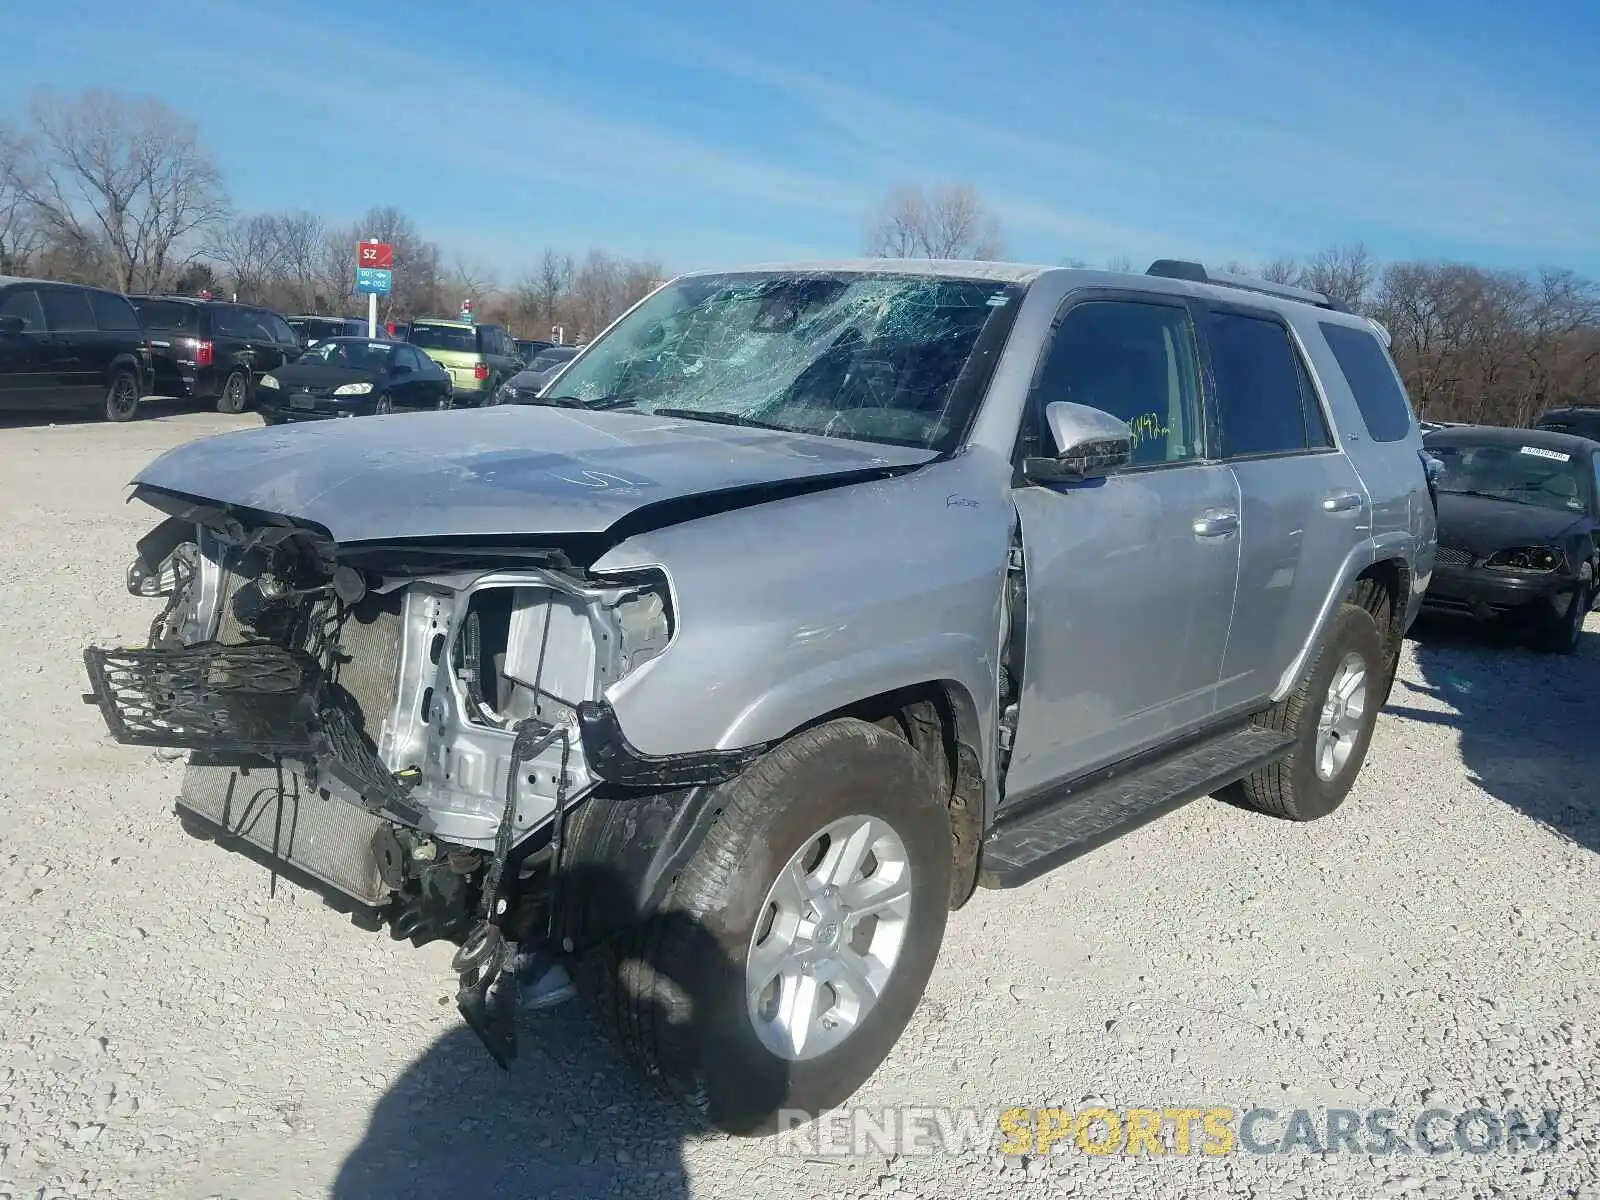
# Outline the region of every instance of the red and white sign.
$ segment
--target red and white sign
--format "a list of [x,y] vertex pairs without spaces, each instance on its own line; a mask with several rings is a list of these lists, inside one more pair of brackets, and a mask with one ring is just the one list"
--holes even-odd
[[358,267],[373,269],[388,270],[393,269],[393,244],[377,242],[357,242]]

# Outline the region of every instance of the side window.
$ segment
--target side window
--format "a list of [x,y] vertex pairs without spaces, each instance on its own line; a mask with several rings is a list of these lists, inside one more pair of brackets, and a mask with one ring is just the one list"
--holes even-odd
[[1207,320],[1208,341],[1216,384],[1222,455],[1226,458],[1294,452],[1327,445],[1327,436],[1311,382],[1287,329],[1275,319],[1226,311],[1212,311]]
[[1294,355],[1297,374],[1306,417],[1308,446],[1320,449],[1333,447],[1334,440],[1323,409],[1316,386],[1312,379],[1302,355],[1296,350]]
[[61,288],[48,288],[40,291],[47,329],[53,332],[72,332],[91,331],[95,329],[94,317],[86,293],[75,289]]
[[1321,322],[1319,326],[1334,355],[1359,407],[1368,432],[1374,441],[1383,442],[1402,440],[1412,428],[1411,408],[1388,357],[1374,333],[1343,325]]
[[91,292],[88,297],[98,327],[101,331],[114,332],[138,332],[141,327],[136,314],[129,302],[120,296],[101,292]]
[[44,314],[36,291],[27,288],[10,291],[0,301],[0,316],[13,316],[22,318],[24,331],[38,333],[44,331]]
[[1095,300],[1077,304],[1062,319],[1035,387],[1032,410],[1046,445],[1049,435],[1043,432],[1043,409],[1048,402],[1071,401],[1104,411],[1126,422],[1134,430],[1133,466],[1140,466],[1196,460],[1203,452],[1196,350],[1188,310],[1180,306],[1148,302]]
[[281,317],[273,313],[266,313],[265,322],[274,341],[281,346],[290,346],[296,344],[296,338],[292,329]]
[[410,368],[414,372],[419,373],[423,371],[423,365],[418,359],[416,352],[410,346],[404,345],[396,348],[395,355],[397,364]]
[[212,309],[212,325],[214,337],[242,338],[250,336],[242,313],[238,310],[223,306],[217,306]]

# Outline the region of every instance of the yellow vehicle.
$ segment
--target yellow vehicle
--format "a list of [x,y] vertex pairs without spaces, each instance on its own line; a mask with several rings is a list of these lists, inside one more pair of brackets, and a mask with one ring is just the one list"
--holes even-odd
[[489,400],[504,382],[523,369],[514,341],[502,326],[491,324],[479,325],[455,320],[420,318],[409,323],[404,338],[446,370],[452,379],[456,407],[478,406]]

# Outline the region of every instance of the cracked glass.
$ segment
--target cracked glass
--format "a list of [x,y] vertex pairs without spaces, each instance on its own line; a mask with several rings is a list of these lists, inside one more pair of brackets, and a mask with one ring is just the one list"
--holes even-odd
[[1004,333],[1005,317],[1021,300],[1020,286],[952,277],[849,273],[784,273],[695,276],[677,281],[643,303],[566,370],[545,402],[609,408],[932,449],[944,449],[963,432],[981,395]]

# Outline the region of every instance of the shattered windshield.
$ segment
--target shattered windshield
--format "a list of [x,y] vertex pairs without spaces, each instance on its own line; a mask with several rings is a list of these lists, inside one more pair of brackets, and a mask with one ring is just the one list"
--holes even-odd
[[[578,403],[943,450],[960,437],[982,392],[1022,288],[972,279],[870,274],[739,274],[685,278],[657,292],[570,366],[556,386],[561,396]],[[969,361],[976,369],[962,378]]]

